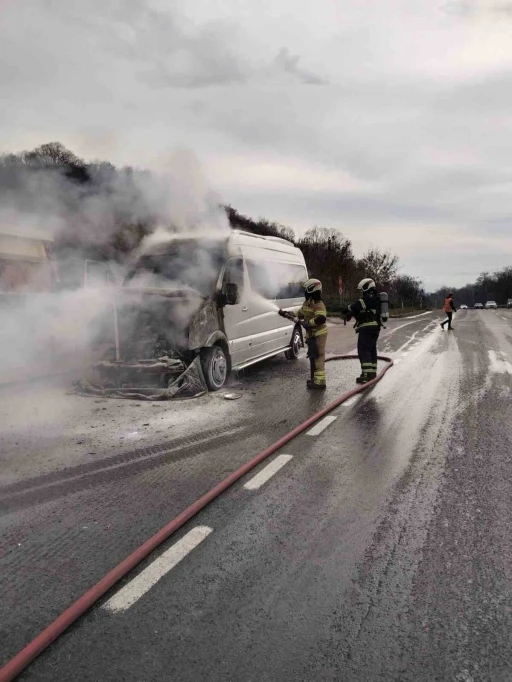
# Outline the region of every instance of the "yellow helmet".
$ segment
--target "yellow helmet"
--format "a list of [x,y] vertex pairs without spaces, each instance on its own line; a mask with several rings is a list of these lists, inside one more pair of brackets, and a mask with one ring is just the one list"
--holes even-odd
[[317,291],[322,292],[322,284],[320,280],[313,278],[311,278],[304,282],[303,286],[307,294],[312,294]]

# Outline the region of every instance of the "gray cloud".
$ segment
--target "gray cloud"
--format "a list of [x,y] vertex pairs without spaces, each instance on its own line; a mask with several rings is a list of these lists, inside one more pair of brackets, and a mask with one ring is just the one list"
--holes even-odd
[[108,54],[135,64],[135,74],[142,82],[146,82],[153,87],[187,87],[194,88],[239,82],[245,80],[247,67],[231,47],[230,39],[238,29],[227,22],[210,22],[202,26],[187,26],[179,22],[174,14],[157,9],[145,0],[124,0],[101,3],[94,2],[84,5],[73,3],[63,6],[59,3],[52,4],[52,10],[59,13],[63,10],[70,24],[82,30],[87,37]]
[[299,64],[300,56],[296,55],[291,55],[289,49],[283,46],[280,50],[274,61],[274,66],[277,70],[281,70],[294,77],[299,81],[305,84],[314,85],[325,85],[327,80],[314,73],[303,68]]
[[451,262],[463,261],[453,272],[478,274],[479,267],[501,266],[512,261],[512,244],[507,234],[512,207],[512,138],[509,131],[512,102],[512,49],[507,18],[511,3],[480,0],[433,5],[431,1],[374,3],[371,14],[358,0],[344,0],[343,5],[321,0],[312,5],[301,0],[240,0],[237,4],[202,0],[105,0],[29,0],[3,5],[0,27],[0,122],[4,151],[15,151],[57,138],[85,158],[107,158],[115,163],[160,168],[168,151],[176,146],[194,149],[224,199],[252,214],[278,220],[300,231],[316,223],[340,228],[361,248],[370,243],[397,251],[411,274],[427,273],[430,282],[459,284],[471,277],[459,273],[450,281]]
[[504,0],[493,2],[490,0],[450,0],[441,6],[441,9],[447,13],[455,16],[473,18],[512,18],[512,2]]

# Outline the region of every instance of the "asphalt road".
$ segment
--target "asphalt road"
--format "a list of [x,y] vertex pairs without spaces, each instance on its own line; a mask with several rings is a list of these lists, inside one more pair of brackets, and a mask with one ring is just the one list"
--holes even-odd
[[[235,681],[402,680],[504,681],[512,679],[511,602],[512,555],[511,452],[512,311],[460,311],[454,318],[454,332],[440,331],[438,314],[392,322],[378,345],[398,361],[375,388],[335,411],[318,435],[302,434],[199,514],[48,650],[20,678],[24,680],[106,681],[131,680]],[[291,363],[279,358],[246,372],[231,388],[242,396],[234,402],[214,394],[186,404],[136,404],[66,395],[59,386],[43,386],[0,394],[0,417],[3,422],[0,461],[0,658],[4,662],[119,561],[214,484],[315,411],[355,385],[357,362],[329,362],[327,394],[312,394],[305,391],[306,360]],[[331,326],[328,346],[333,353],[351,351],[356,343],[351,327]],[[261,478],[269,461],[273,467],[265,483]]]

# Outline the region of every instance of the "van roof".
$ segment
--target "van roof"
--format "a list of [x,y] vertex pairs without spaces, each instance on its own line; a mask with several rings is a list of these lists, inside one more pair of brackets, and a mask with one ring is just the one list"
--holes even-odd
[[161,254],[166,252],[170,246],[180,242],[192,242],[197,240],[199,243],[208,244],[209,249],[214,244],[230,243],[235,246],[258,247],[288,253],[301,253],[299,249],[290,241],[280,237],[259,235],[253,233],[234,229],[228,234],[216,235],[212,237],[205,235],[168,235],[170,237],[154,244],[150,244],[144,251],[144,255],[149,254]]
[[265,248],[271,250],[287,253],[301,253],[299,249],[291,242],[281,237],[265,236],[234,229],[229,239],[230,243],[237,246],[256,247]]
[[279,242],[291,246],[295,248],[293,243],[281,237],[273,236],[261,235],[250,232],[239,230],[233,230],[233,234],[246,236],[252,238],[254,238],[259,240],[263,239],[268,241]]

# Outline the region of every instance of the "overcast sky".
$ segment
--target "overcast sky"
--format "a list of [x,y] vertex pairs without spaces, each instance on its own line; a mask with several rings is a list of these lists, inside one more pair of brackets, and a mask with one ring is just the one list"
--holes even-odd
[[428,287],[463,284],[483,270],[494,270],[512,263],[512,2],[495,0],[169,0],[0,0],[0,130],[2,151],[18,151],[57,139],[86,159],[102,158],[118,163],[161,169],[171,149],[182,147],[194,150],[223,200],[255,218],[261,216],[292,226],[298,234],[315,224],[339,229],[352,240],[357,254],[372,244],[399,253],[404,272],[420,277]]

